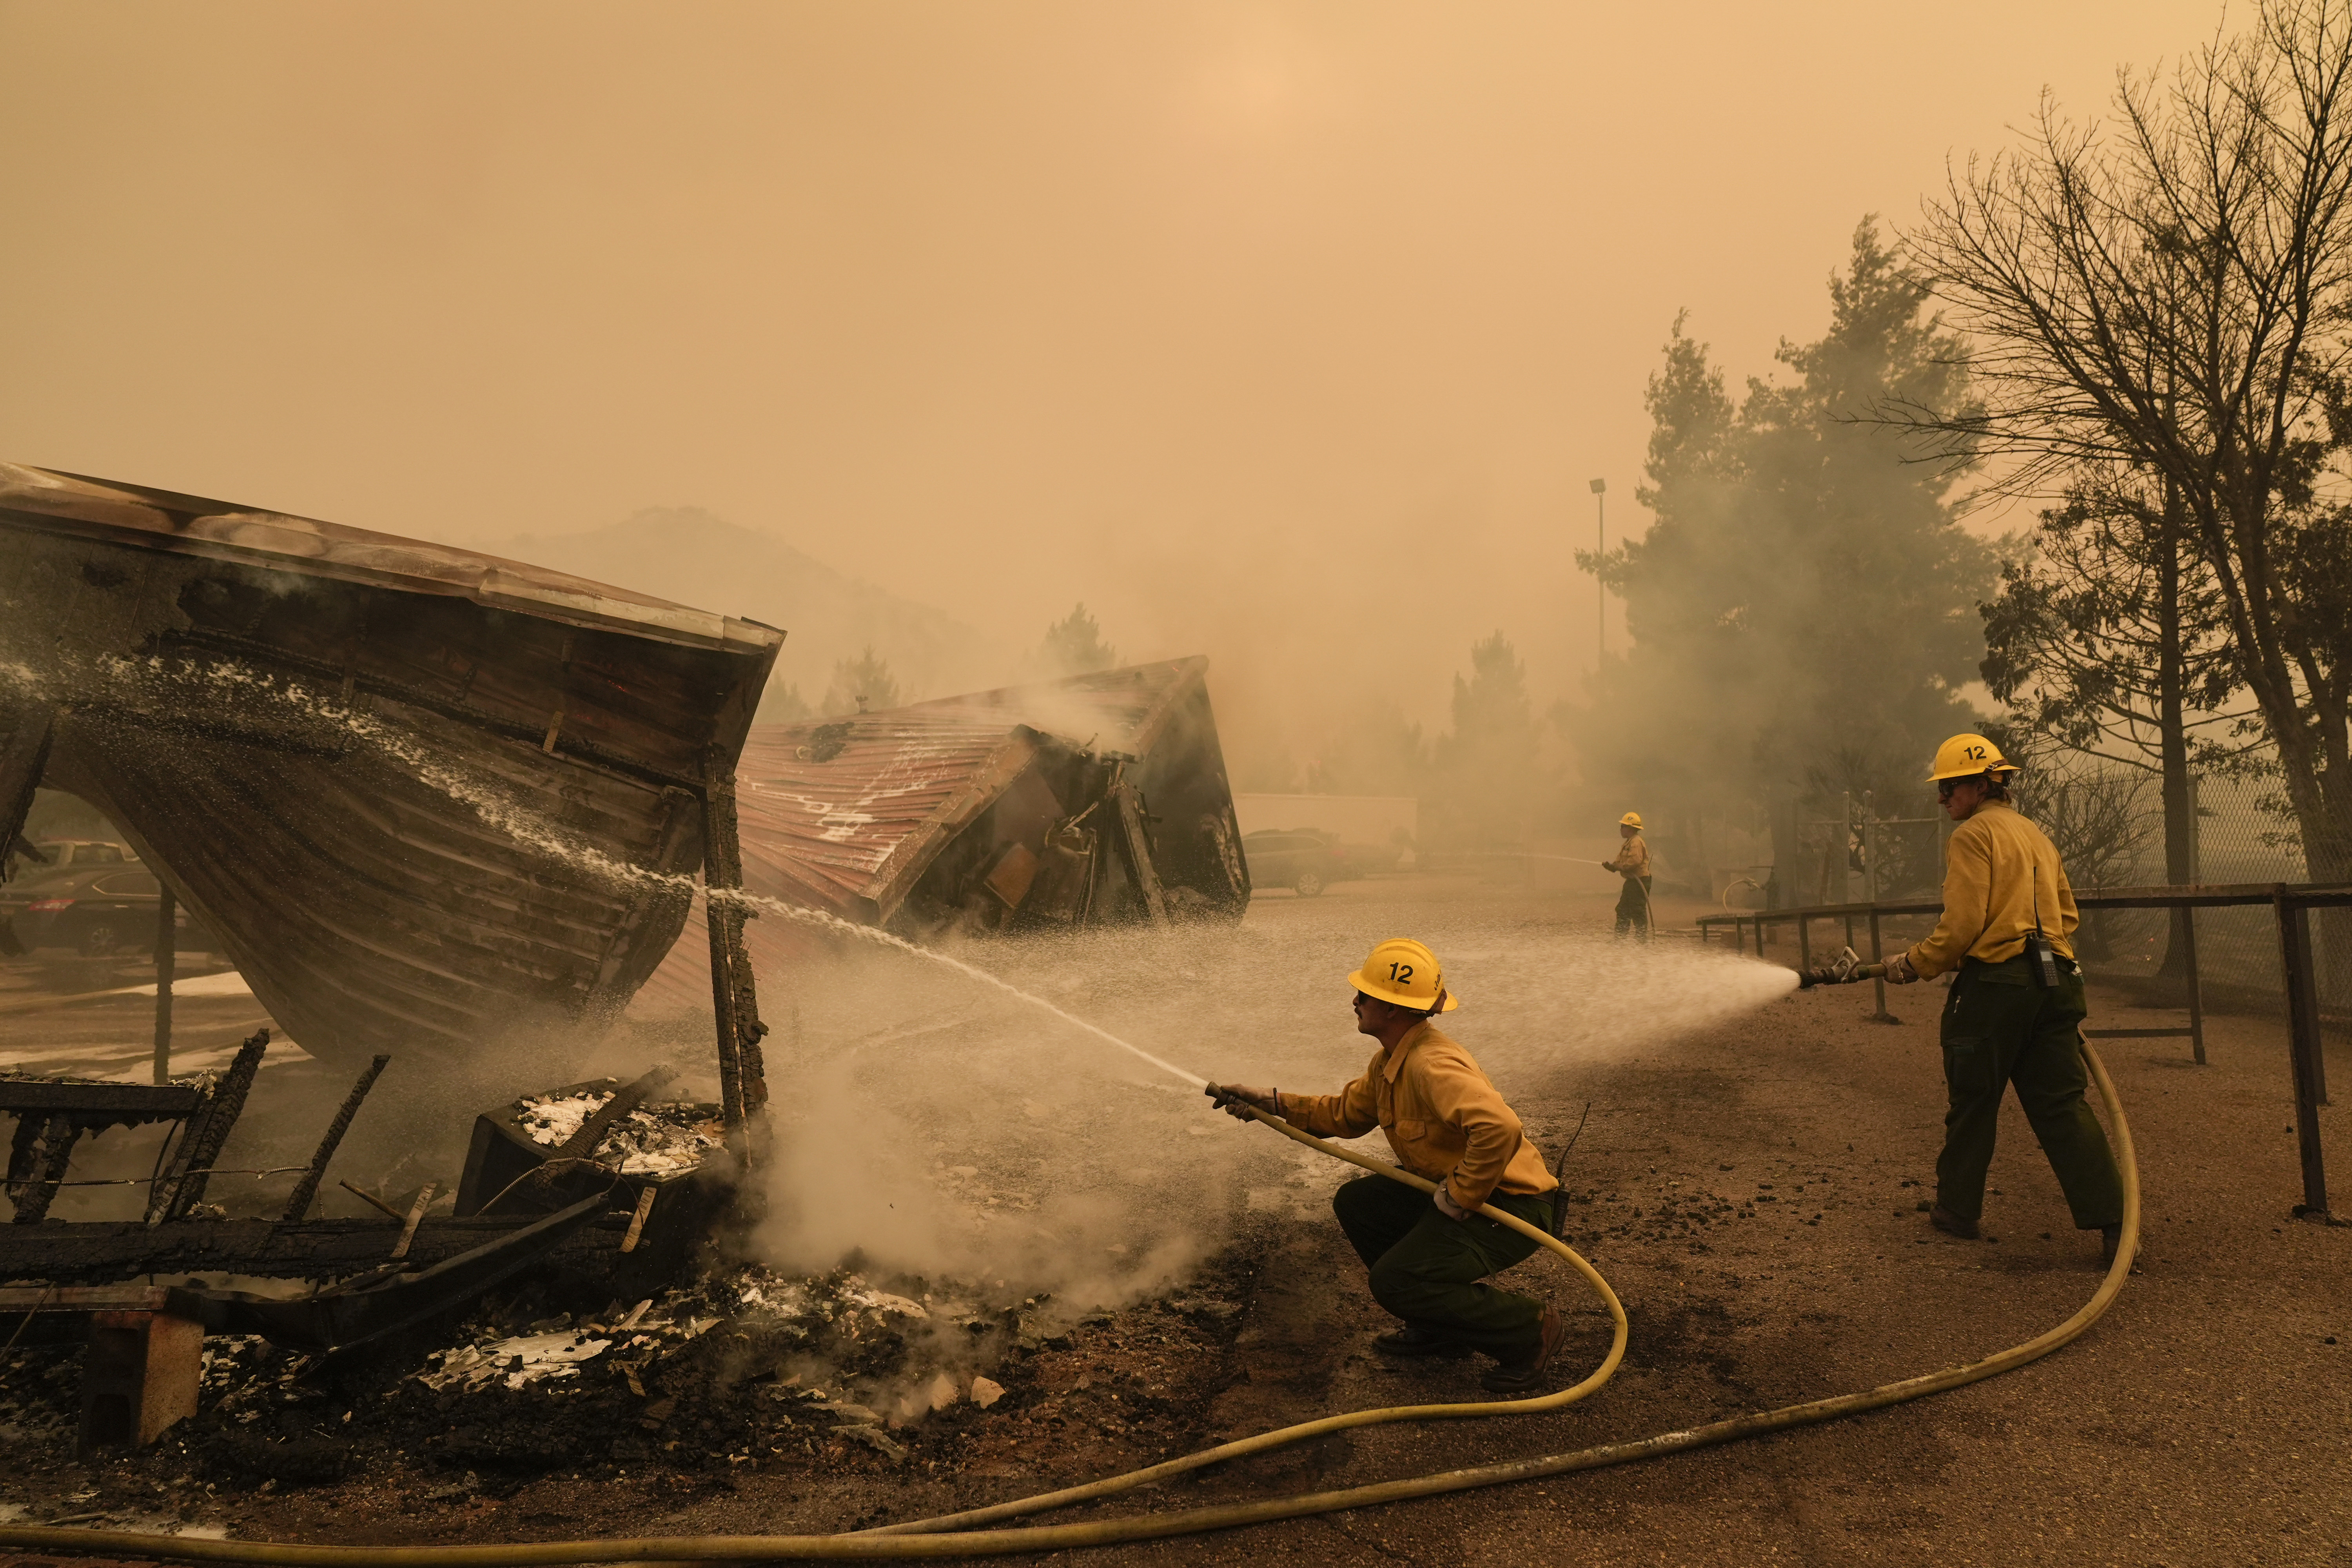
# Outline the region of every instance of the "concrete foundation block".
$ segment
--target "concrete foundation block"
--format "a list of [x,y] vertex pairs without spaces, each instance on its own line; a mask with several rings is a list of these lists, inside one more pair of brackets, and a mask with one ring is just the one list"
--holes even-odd
[[176,1421],[195,1415],[201,1378],[203,1327],[195,1321],[155,1311],[100,1310],[92,1313],[83,1373],[81,1412],[76,1454],[85,1458],[102,1447],[150,1444]]

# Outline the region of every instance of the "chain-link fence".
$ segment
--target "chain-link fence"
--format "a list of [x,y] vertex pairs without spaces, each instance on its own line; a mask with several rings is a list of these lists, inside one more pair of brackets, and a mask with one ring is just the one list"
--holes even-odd
[[[2119,772],[2077,774],[2074,796],[2061,801],[2021,789],[2020,805],[2045,827],[2066,857],[2070,879],[2080,888],[2162,885],[2167,882],[2161,793],[2152,774]],[[2275,809],[2275,787],[2263,782],[2206,777],[2191,781],[2195,809],[2190,882],[2205,884],[2302,883],[2309,879],[2292,819]],[[2284,985],[2275,914],[2264,907],[2199,910],[2195,914],[2199,973],[2208,985],[2279,994]],[[2168,911],[2131,910],[2087,911],[2075,945],[2092,973],[2118,978],[2158,975],[2166,966],[2173,916]],[[2347,921],[2344,911],[2315,912],[2321,997],[2332,1011],[2352,1006],[2352,964],[2330,958],[2342,944],[2329,931]]]
[[[2263,805],[2276,792],[2274,784],[2205,777],[2196,781],[2195,881],[2210,884],[2308,881],[2308,872],[2292,819]],[[2249,908],[2203,910],[2197,915],[2200,971],[2211,983],[2279,994],[2284,989],[2276,918],[2271,910]],[[2341,943],[2328,939],[2346,918],[2342,911],[2328,910],[2314,915],[2319,960],[2317,979],[2323,1005],[2340,1011],[2352,997],[2352,975],[2329,955]]]

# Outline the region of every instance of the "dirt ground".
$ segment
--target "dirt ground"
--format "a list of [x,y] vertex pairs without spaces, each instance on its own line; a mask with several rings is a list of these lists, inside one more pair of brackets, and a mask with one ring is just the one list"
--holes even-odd
[[[2138,1143],[2146,1214],[2141,1267],[2108,1317],[2072,1348],[1992,1383],[1826,1426],[1610,1471],[1097,1554],[1099,1563],[1308,1561],[1936,1563],[2344,1563],[2352,1535],[2352,1233],[2290,1219],[2299,1192],[2283,1030],[2274,1019],[2214,1017],[2201,1069],[2180,1040],[2117,1040],[2105,1047]],[[653,1364],[643,1393],[598,1384],[593,1423],[607,1437],[500,1468],[502,1448],[529,1449],[527,1408],[503,1421],[424,1391],[396,1357],[332,1373],[247,1369],[250,1419],[213,1409],[148,1453],[83,1468],[68,1458],[73,1352],[21,1350],[0,1361],[0,1519],[184,1523],[246,1537],[398,1542],[844,1529],[1022,1495],[1296,1420],[1364,1406],[1476,1396],[1477,1362],[1385,1365],[1367,1343],[1384,1323],[1333,1223],[1304,1210],[1250,1215],[1225,1251],[1173,1296],[1070,1324],[1044,1310],[972,1320],[1006,1393],[985,1411],[965,1399],[874,1442],[811,1418],[820,1391],[741,1376],[747,1355],[711,1332]],[[1503,1086],[1548,1149],[1592,1105],[1570,1163],[1570,1237],[1613,1282],[1633,1322],[1626,1365],[1599,1395],[1559,1415],[1366,1429],[1255,1458],[1065,1520],[1367,1482],[1624,1439],[1895,1380],[2021,1342],[2069,1315],[2097,1285],[2096,1239],[2077,1233],[2012,1101],[1979,1243],[1934,1235],[1919,1211],[1939,1140],[1941,1103],[1932,985],[1889,994],[1900,1024],[1871,1023],[1867,986],[1798,995],[1694,1037]],[[1318,900],[1270,895],[1250,917],[1392,934],[1435,908],[1466,900],[1568,932],[1602,924],[1609,897],[1589,886],[1402,878],[1339,885]],[[1580,1376],[1606,1347],[1606,1321],[1566,1268],[1540,1258],[1516,1275],[1570,1311],[1560,1380]],[[101,1006],[11,1013],[0,1051],[42,1037],[103,1042]],[[485,1305],[484,1331],[521,1333],[548,1304],[519,1297]],[[2352,1183],[2352,1151],[2340,1107],[2321,1113],[2339,1188]],[[2172,1016],[2124,1011],[2095,986],[2095,1026],[2161,1026]],[[236,1432],[322,1433],[304,1463]],[[2352,1051],[2331,1040],[2330,1080],[2352,1085]],[[656,1309],[693,1324],[703,1298]]]

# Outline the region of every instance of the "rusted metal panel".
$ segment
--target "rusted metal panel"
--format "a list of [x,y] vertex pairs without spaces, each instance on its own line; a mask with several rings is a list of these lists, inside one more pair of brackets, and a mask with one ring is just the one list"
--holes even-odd
[[169,492],[0,464],[0,663],[11,675],[9,743],[32,714],[56,714],[49,778],[107,809],[179,900],[215,931],[276,1019],[312,1054],[354,1064],[388,1050],[412,1059],[464,1058],[525,1034],[616,1013],[658,963],[683,925],[703,851],[699,805],[708,755],[736,756],[782,634],[772,629],[489,556]]

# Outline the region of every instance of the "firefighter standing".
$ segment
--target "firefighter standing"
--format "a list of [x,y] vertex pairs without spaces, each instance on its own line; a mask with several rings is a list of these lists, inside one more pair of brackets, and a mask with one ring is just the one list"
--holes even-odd
[[1646,942],[1651,937],[1651,891],[1653,883],[1649,850],[1642,835],[1643,822],[1638,813],[1629,811],[1620,819],[1621,848],[1614,859],[1601,863],[1606,869],[1622,875],[1624,883],[1615,910],[1615,932],[1621,939],[1631,933]]
[[1350,979],[1357,1031],[1381,1042],[1365,1072],[1336,1095],[1305,1096],[1236,1085],[1210,1084],[1205,1091],[1238,1119],[1248,1115],[1234,1101],[1254,1105],[1318,1136],[1356,1138],[1380,1127],[1402,1167],[1439,1184],[1433,1199],[1381,1175],[1349,1181],[1335,1193],[1332,1205],[1343,1230],[1368,1268],[1370,1293],[1402,1326],[1373,1339],[1375,1348],[1392,1356],[1426,1356],[1460,1349],[1480,1351],[1500,1363],[1481,1380],[1488,1390],[1516,1394],[1536,1389],[1563,1333],[1562,1319],[1549,1304],[1483,1283],[1486,1277],[1526,1259],[1538,1243],[1475,1211],[1487,1203],[1548,1231],[1554,1179],[1514,1113],[1466,1049],[1435,1028],[1431,1017],[1457,1006],[1429,949],[1416,941],[1381,942]]
[[1948,846],[1943,913],[1933,933],[1887,963],[1886,981],[1898,985],[1958,969],[1940,1022],[1948,1107],[1931,1224],[1962,1238],[1977,1237],[2001,1098],[2011,1085],[2061,1184],[2078,1228],[2103,1231],[2103,1257],[2111,1263],[2119,1239],[2124,1198],[2119,1171],[2103,1130],[2085,1102],[2086,1071],[2079,1048],[2086,997],[2069,940],[2079,921],[2074,900],[2057,851],[2042,830],[2014,808],[2006,785],[2018,771],[1981,735],[1953,736],[1938,750],[1931,776],[1948,816],[1958,825]]

